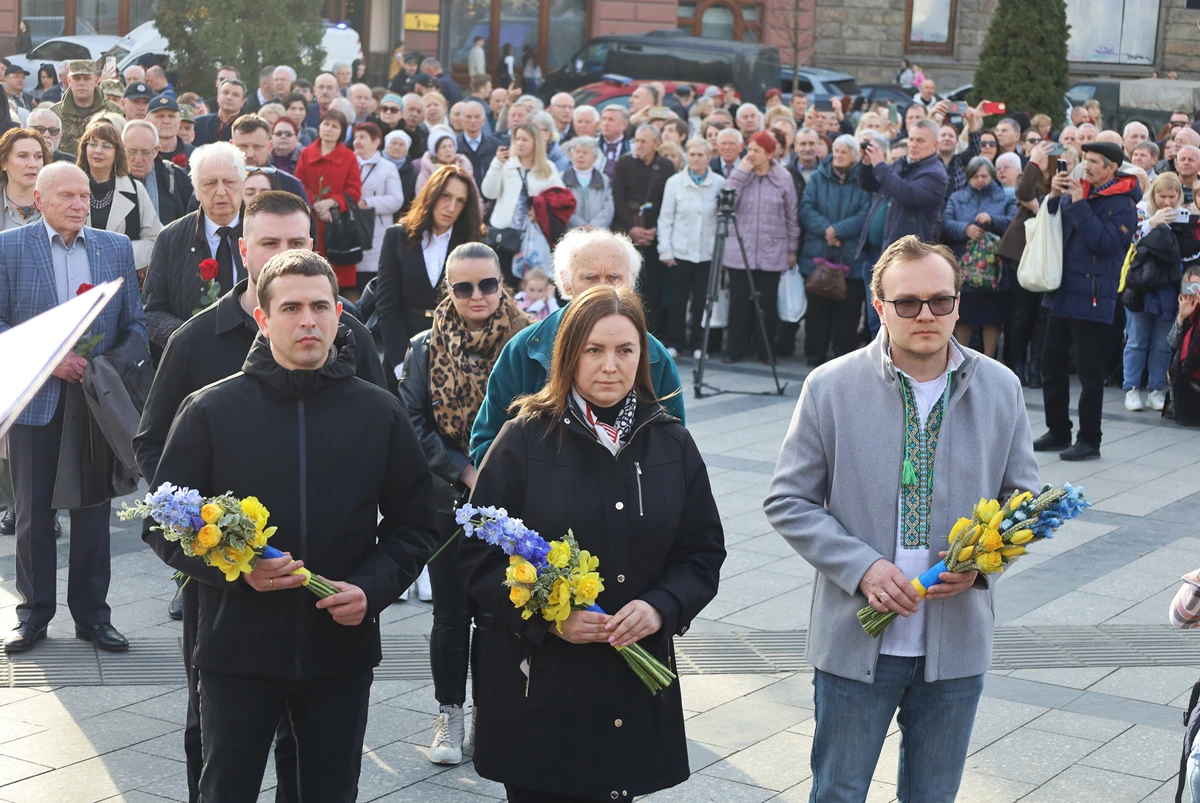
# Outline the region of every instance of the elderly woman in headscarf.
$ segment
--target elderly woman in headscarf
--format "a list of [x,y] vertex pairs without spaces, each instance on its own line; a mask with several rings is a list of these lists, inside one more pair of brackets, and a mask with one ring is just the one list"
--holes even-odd
[[399,174],[404,195],[404,203],[399,214],[404,215],[416,194],[416,183],[417,173],[412,160],[407,157],[412,141],[411,136],[403,130],[397,128],[384,136],[384,148],[381,155],[384,160],[397,168]]
[[428,149],[419,162],[419,169],[416,181],[416,191],[419,192],[437,169],[445,165],[456,165],[474,178],[472,165],[465,155],[456,153],[456,133],[448,126],[434,126],[431,130],[427,141]]

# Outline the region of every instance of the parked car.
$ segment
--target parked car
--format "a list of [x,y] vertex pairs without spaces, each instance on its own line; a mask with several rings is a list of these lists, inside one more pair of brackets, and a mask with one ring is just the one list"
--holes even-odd
[[[833,97],[845,97],[856,98],[861,92],[860,88],[853,76],[842,72],[817,67],[801,66],[798,71],[798,85],[800,90],[811,97],[815,95],[825,99]],[[779,89],[790,97],[793,87],[793,71],[791,67],[780,68],[780,78]]]
[[92,34],[51,38],[38,45],[26,54],[10,56],[9,61],[15,66],[20,66],[36,77],[40,64],[47,63],[56,64],[64,60],[83,59],[100,60],[106,52],[118,42],[118,37]]
[[[576,107],[583,105],[591,105],[599,109],[610,104],[616,104],[628,109],[631,95],[641,84],[654,83],[649,80],[634,80],[622,76],[606,75],[602,81],[583,86],[571,93],[575,100]],[[677,85],[685,82],[661,81],[667,93],[673,93]],[[707,83],[692,84],[697,96],[701,96],[707,88]]]
[[869,84],[860,86],[860,96],[863,100],[862,104],[866,109],[876,102],[889,102],[902,109],[913,103],[913,96],[917,91],[910,87],[904,87],[897,84]]
[[620,75],[635,80],[666,80],[704,85],[733,83],[747,101],[762,105],[766,90],[779,85],[780,66],[778,49],[772,46],[692,37],[673,29],[637,35],[613,35],[593,38],[561,68],[547,74],[539,93],[546,97],[562,91],[570,92],[601,81],[605,75]]
[[[974,89],[973,84],[966,84],[955,89],[945,96],[947,100],[956,101],[969,101],[969,97]],[[1070,108],[1074,105],[1080,105],[1092,96],[1081,97],[1077,102],[1072,97],[1070,88],[1063,99],[1063,109],[1065,116],[1069,119]],[[993,100],[1002,102],[1005,98],[992,98],[988,100]],[[1106,108],[1110,108],[1102,99],[1102,105]],[[1112,101],[1115,107],[1115,94]],[[1011,111],[1018,111],[1016,108]]]
[[[61,16],[23,16],[22,19],[28,27],[35,47],[52,38],[57,38],[65,35],[65,18]],[[87,19],[77,18],[75,35],[95,35],[99,33]]]

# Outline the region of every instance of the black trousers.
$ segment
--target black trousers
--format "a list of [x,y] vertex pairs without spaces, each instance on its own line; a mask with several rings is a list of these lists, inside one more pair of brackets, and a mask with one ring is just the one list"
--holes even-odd
[[[760,359],[767,357],[766,345],[763,341],[750,291],[750,282],[745,269],[729,269],[730,304],[728,318],[726,349],[727,355],[739,358],[744,357],[751,349],[751,342]],[[753,279],[764,314],[767,342],[774,344],[778,315],[778,288],[781,272],[752,270]]]
[[[430,662],[435,688],[435,697],[440,705],[465,705],[466,683],[470,658],[470,637],[474,606],[458,572],[457,556],[461,535],[434,560],[428,563],[429,576],[433,598],[433,624],[430,637]],[[442,544],[459,528],[452,516],[439,511],[438,518]]]
[[586,797],[545,793],[526,789],[505,784],[506,795],[508,803],[592,803],[593,799]]
[[[63,425],[65,403],[62,396],[53,418],[44,426],[14,425],[8,434],[16,524],[16,585],[22,599],[17,608],[17,620],[40,628],[46,626],[55,615],[57,607],[56,585],[57,555],[52,504]],[[109,623],[111,611],[106,599],[110,581],[110,502],[70,511],[68,606],[74,622],[88,627]]]
[[637,248],[643,259],[643,264],[637,288],[647,314],[647,326],[651,334],[661,339],[665,338],[665,328],[667,324],[667,301],[664,294],[667,269],[660,260],[656,245]]
[[256,803],[268,754],[281,717],[288,717],[296,737],[299,799],[316,803],[352,803],[356,800],[373,672],[368,670],[302,681],[286,681],[201,670],[199,674],[204,762],[200,783],[200,803]]
[[1011,285],[1009,322],[1005,331],[1004,359],[1009,368],[1016,371],[1031,361],[1037,363],[1040,359],[1040,350],[1034,340],[1043,294],[1027,290],[1014,280]]
[[858,336],[865,296],[865,284],[861,278],[848,278],[846,282],[847,290],[846,298],[841,301],[836,301],[811,294],[807,296],[807,310],[805,316],[805,354],[807,358],[824,361],[827,357],[832,343],[834,356],[842,356],[862,346]]
[[[671,300],[666,342],[667,346],[676,348],[681,351],[693,351],[701,348],[703,337],[702,319],[706,297],[711,262],[688,262],[677,259],[675,267],[669,269],[671,273]],[[687,311],[689,298],[691,303],[690,322],[690,335],[684,330],[689,321]]]
[[[180,592],[183,604],[182,638],[188,690],[188,706],[184,734],[185,759],[190,803],[198,803],[200,799],[200,784],[203,762],[199,683],[199,673],[192,661],[197,638],[198,616],[198,581],[193,580],[184,584]],[[296,746],[288,716],[280,716],[276,733],[275,754],[277,783],[275,803],[298,803],[296,760]]]
[[1042,376],[1046,423],[1049,430],[1060,437],[1069,439],[1072,427],[1069,411],[1070,398],[1069,367],[1072,354],[1082,389],[1078,405],[1079,426],[1078,440],[1099,447],[1101,440],[1101,417],[1105,379],[1104,368],[1106,324],[1051,316],[1048,321],[1042,357]]

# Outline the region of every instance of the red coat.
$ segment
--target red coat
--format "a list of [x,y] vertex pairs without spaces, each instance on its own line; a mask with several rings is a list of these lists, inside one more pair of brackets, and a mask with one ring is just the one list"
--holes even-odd
[[[329,154],[322,153],[320,139],[301,149],[295,175],[302,182],[313,204],[321,200],[337,199],[339,211],[347,211],[347,195],[356,206],[361,198],[361,173],[357,158],[353,151],[340,142]],[[334,266],[341,286],[353,286],[355,282],[355,266]],[[325,223],[318,218],[316,222],[317,230],[315,250],[322,255],[326,254],[324,243],[324,231]]]

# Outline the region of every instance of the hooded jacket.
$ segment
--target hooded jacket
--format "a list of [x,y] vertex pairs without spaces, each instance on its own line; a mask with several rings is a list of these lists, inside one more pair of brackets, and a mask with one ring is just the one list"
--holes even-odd
[[[833,261],[850,265],[853,269],[852,278],[859,278],[860,266],[855,245],[859,239],[867,219],[867,212],[871,205],[871,196],[859,186],[857,173],[861,168],[856,162],[844,178],[834,171],[831,159],[825,159],[809,178],[799,206],[799,218],[803,236],[798,262],[801,273],[807,277],[814,269],[813,259],[829,253]],[[841,249],[830,248],[825,239],[825,231],[830,226],[834,227],[837,237],[843,244]]]
[[143,538],[165,562],[200,582],[198,632],[193,662],[198,669],[284,680],[301,680],[369,669],[381,661],[378,615],[414,581],[435,546],[430,472],[422,449],[398,399],[383,389],[356,378],[354,335],[344,326],[339,329],[329,360],[318,370],[287,370],[275,362],[268,340],[258,336],[241,372],[193,393],[181,404],[156,471],[156,481],[194,488],[206,497],[228,492],[240,498],[255,495],[270,511],[270,524],[278,528],[270,543],[326,578],[355,584],[365,592],[369,610],[356,627],[338,625],[304,588],[260,594],[241,579],[229,583],[219,571],[183,554],[182,548],[145,524]]
[[949,179],[945,166],[936,153],[918,162],[903,161],[892,165],[882,162],[871,169],[860,169],[859,177],[860,185],[870,192],[881,191],[891,202],[887,215],[882,246],[884,250],[899,238],[912,234],[927,242],[938,239],[942,211]]
[[1064,247],[1062,283],[1057,291],[1046,294],[1043,303],[1057,317],[1110,324],[1114,317],[1120,271],[1137,226],[1136,204],[1142,197],[1136,177],[1119,175],[1109,185],[1097,190],[1084,180],[1084,199],[1075,203],[1069,195],[1048,199],[1050,213],[1061,211]]

